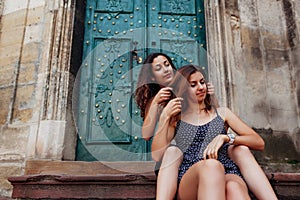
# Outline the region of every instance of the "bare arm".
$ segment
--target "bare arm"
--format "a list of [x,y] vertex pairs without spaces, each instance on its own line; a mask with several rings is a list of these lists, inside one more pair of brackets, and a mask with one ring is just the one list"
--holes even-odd
[[[237,135],[235,138],[233,145],[244,145],[254,150],[263,150],[264,148],[264,142],[262,138],[251,128],[246,124],[229,109],[227,108],[217,108],[218,112],[229,126]],[[216,137],[210,142],[206,148],[203,153],[203,158],[206,159],[207,157],[217,159],[218,153],[219,148],[225,143],[229,143],[229,138],[227,135],[223,135],[221,134]]]
[[153,136],[152,147],[152,156],[153,160],[158,161],[160,161],[166,149],[167,148],[174,137],[175,131],[175,124],[172,120],[174,116],[178,115],[178,114],[181,110],[181,103],[182,99],[180,98],[175,98],[170,101],[164,109],[160,117],[158,125],[158,129],[154,137]]
[[159,107],[158,104],[157,104],[152,101],[148,104],[147,105],[145,113],[145,118],[142,127],[142,137],[146,140],[150,140],[150,139],[154,134],[155,129],[158,117],[159,110],[158,112]]
[[142,126],[142,137],[146,140],[150,140],[150,139],[154,134],[155,129],[158,118],[161,111],[159,107],[159,105],[170,98],[171,92],[170,93],[171,88],[167,87],[163,88],[154,96],[154,98],[150,101],[149,101],[146,107],[145,112],[145,117],[144,122]]
[[229,109],[227,108],[222,108],[225,112],[224,111],[225,116],[225,120],[229,126],[237,135],[234,142],[234,145],[245,145],[254,150],[263,150],[265,145],[264,140],[251,128],[245,123]]

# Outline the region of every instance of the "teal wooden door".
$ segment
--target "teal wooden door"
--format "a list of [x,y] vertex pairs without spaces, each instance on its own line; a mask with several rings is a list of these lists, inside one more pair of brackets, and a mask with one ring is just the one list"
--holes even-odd
[[75,113],[78,132],[78,142],[76,156],[76,160],[82,160],[91,161],[95,160],[108,161],[136,161],[151,160],[150,147],[150,142],[144,141],[141,137],[141,130],[142,120],[133,98],[138,74],[143,60],[150,52],[162,52],[167,53],[178,67],[188,63],[193,63],[206,68],[206,42],[203,0],[94,0],[88,0],[86,10],[83,63],[76,79],[78,90]]

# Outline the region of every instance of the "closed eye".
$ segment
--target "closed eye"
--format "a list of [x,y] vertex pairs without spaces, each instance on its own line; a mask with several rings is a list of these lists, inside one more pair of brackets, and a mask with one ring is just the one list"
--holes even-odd
[[195,87],[197,85],[196,82],[190,82],[190,86],[193,87]]
[[162,68],[161,65],[155,65],[154,68],[155,71],[158,71]]

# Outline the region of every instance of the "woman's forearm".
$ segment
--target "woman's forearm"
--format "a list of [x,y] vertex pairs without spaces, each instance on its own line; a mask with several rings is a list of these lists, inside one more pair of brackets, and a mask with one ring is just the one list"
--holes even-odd
[[157,119],[157,116],[155,115],[151,116],[150,115],[146,116],[146,117],[142,126],[142,135],[143,139],[148,140],[154,135]]
[[142,127],[142,136],[145,140],[149,140],[154,134],[157,121],[158,115],[158,105],[154,103],[151,103],[147,112],[146,113],[144,121]]
[[170,122],[170,118],[163,118],[165,119],[160,119],[157,132],[153,138],[152,145],[152,156],[153,160],[158,161],[160,161],[164,153],[164,152],[170,143],[171,141],[171,137],[169,133],[170,133],[172,128],[169,126]]
[[261,137],[261,136],[257,134],[254,130],[245,123],[236,115],[230,110],[226,108],[222,111],[224,112],[226,117],[225,118],[229,126],[237,135],[235,139],[233,144],[236,145],[244,145],[254,150],[263,150],[265,145],[264,141]]
[[241,136],[237,135],[235,139],[233,144],[236,145],[244,145],[250,148],[250,149],[262,151],[264,149],[265,145],[264,140],[258,135],[255,134],[257,133],[254,133],[250,135],[243,135]]

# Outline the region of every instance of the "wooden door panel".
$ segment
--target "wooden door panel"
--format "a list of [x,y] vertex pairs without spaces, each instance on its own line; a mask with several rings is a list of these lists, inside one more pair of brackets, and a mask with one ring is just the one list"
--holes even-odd
[[[132,57],[132,51],[136,48],[137,44],[142,45],[145,36],[144,34],[136,33],[135,29],[145,26],[144,18],[145,14],[144,9],[141,9],[144,5],[142,1],[127,0],[118,1],[100,0],[91,0],[87,2],[84,50],[84,56],[85,60],[80,73],[80,85],[78,119],[78,132],[79,138],[77,160],[91,160],[92,157],[98,160],[114,161],[131,160],[145,160],[149,159],[147,142],[140,138],[140,126],[134,131],[132,131],[132,101],[131,97],[133,92],[132,83],[134,82],[131,71],[138,64]],[[141,119],[137,118],[137,120],[141,125]]]
[[[120,52],[130,52],[132,43],[130,38],[124,39],[125,38],[117,39],[109,39],[102,41],[97,38],[95,42],[96,49],[94,51],[95,54],[93,60],[92,74],[89,81],[91,82],[90,95],[90,102],[95,104],[89,106],[88,117],[88,122],[90,130],[88,131],[87,144],[92,143],[110,142],[117,143],[130,143],[130,127],[128,117],[122,113],[128,113],[128,102],[126,102],[127,96],[131,94],[131,82],[130,77],[126,75],[126,72],[130,70],[130,61],[127,54],[121,55]],[[124,84],[116,87],[116,83],[121,80]],[[112,99],[113,95],[122,96],[122,98],[118,98]]]

